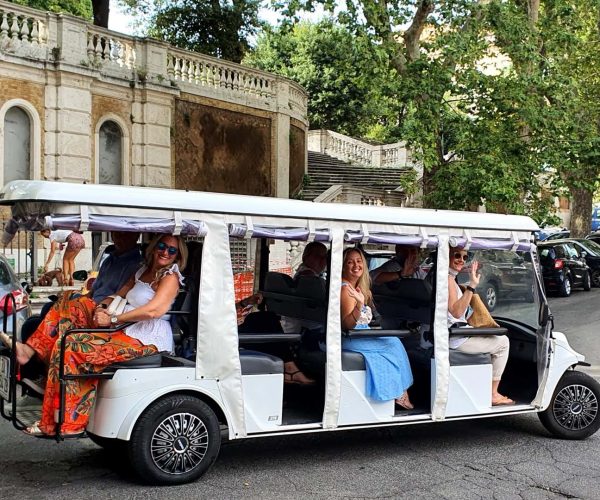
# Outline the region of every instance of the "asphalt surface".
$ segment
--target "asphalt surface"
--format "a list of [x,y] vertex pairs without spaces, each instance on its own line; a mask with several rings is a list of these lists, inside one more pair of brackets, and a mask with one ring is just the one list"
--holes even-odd
[[[552,438],[543,428],[534,414],[498,418],[400,427],[247,440],[224,445],[215,466],[199,482],[176,487],[150,487],[140,484],[129,468],[125,456],[113,456],[86,440],[72,441],[59,444],[26,436],[12,429],[7,422],[0,422],[0,498],[26,499],[87,498],[101,499],[120,498],[168,499],[207,498],[256,498],[267,499],[308,498],[424,498],[464,499],[489,498],[512,499],[579,498],[600,499],[600,433],[582,441],[565,441]],[[600,349],[595,326],[600,319],[600,289],[590,292],[577,291],[568,299],[551,298],[556,329],[565,332],[574,347],[588,356],[588,361],[600,367]]]

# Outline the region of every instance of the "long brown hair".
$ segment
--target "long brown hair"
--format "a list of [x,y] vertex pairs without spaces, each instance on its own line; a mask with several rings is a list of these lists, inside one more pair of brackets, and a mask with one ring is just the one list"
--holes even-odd
[[[367,261],[365,256],[363,252],[358,248],[351,247],[344,250],[343,255],[343,266],[344,266],[347,257],[350,252],[356,252],[360,255],[363,262],[363,272],[361,276],[358,281],[357,285],[360,290],[365,298],[365,303],[371,306],[373,303],[373,299],[371,289],[371,281],[370,276],[368,270]],[[342,268],[343,273],[343,267]]]

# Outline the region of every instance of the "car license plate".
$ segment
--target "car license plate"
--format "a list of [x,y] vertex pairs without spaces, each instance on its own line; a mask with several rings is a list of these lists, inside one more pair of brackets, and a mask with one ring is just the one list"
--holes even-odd
[[10,387],[10,358],[6,356],[0,356],[0,396],[7,401],[11,400],[10,399],[9,389]]

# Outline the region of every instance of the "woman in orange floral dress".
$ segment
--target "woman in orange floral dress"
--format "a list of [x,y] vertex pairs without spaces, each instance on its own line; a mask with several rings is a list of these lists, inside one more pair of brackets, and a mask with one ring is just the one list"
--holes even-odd
[[[113,333],[93,332],[72,334],[66,338],[64,368],[65,374],[98,373],[111,364],[174,349],[170,322],[164,316],[171,306],[183,281],[180,271],[184,268],[187,260],[187,248],[184,241],[171,235],[163,235],[154,239],[147,248],[145,264],[118,292],[119,296],[126,297],[128,304],[123,313],[111,316],[101,303],[94,312],[93,318],[80,318],[74,323],[95,324],[103,328],[135,321],[131,326]],[[17,362],[22,365],[26,363],[35,355],[49,364],[48,376],[42,409],[42,419],[24,432],[34,435],[54,435],[56,431],[56,413],[59,407],[59,385],[60,343],[56,336],[52,337],[43,334],[44,329],[39,329],[24,343],[16,343]],[[77,435],[84,431],[96,397],[97,379],[91,378],[67,380],[64,420],[61,429],[62,435]],[[10,340],[4,333],[0,335],[4,344],[9,344]],[[79,315],[89,315],[89,310],[82,308]],[[77,311],[69,311],[74,314],[77,319]]]

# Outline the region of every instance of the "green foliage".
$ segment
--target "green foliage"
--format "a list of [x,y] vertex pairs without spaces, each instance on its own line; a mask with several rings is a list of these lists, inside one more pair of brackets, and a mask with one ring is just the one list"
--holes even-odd
[[257,15],[261,0],[122,0],[148,27],[148,35],[184,49],[206,54],[236,62],[240,62],[249,48],[248,38],[255,34],[261,25]]
[[[326,128],[353,136],[368,134],[370,127],[376,125],[378,118],[386,115],[385,89],[394,85],[396,79],[395,72],[390,68],[384,53],[365,36],[355,36],[346,29],[330,20],[324,20],[316,24],[301,22],[291,27],[267,28],[259,37],[255,48],[245,58],[242,63],[264,70],[276,73],[296,81],[306,89],[309,96],[308,111],[311,128]],[[382,139],[386,135],[380,128],[379,134]]]
[[92,19],[92,0],[8,0],[13,3],[51,12],[59,13],[63,12],[84,18],[88,21]]

